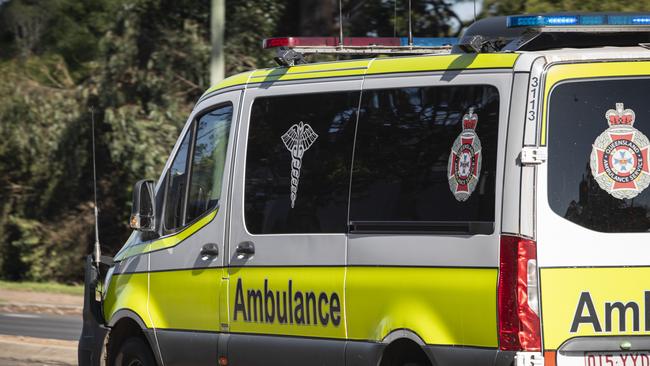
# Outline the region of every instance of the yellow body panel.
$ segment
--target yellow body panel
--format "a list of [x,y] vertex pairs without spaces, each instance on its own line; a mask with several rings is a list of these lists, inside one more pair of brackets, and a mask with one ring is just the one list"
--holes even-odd
[[[336,338],[345,338],[345,330],[344,291],[343,287],[345,267],[312,267],[292,268],[280,267],[244,268],[229,268],[230,331],[240,333],[251,333]],[[279,321],[278,317],[277,304],[273,314],[273,321],[267,321],[266,315],[270,315],[270,297],[265,295],[265,280],[267,280],[266,290],[273,292],[273,301],[277,303],[278,292],[282,298],[280,303],[284,305],[284,298],[287,297],[286,308],[295,310],[299,303],[303,304],[302,313],[303,323],[299,321],[296,311],[292,311],[293,315],[290,319],[288,311],[283,313],[287,319],[283,322]],[[262,293],[262,301],[269,303],[264,310],[260,312],[255,299],[249,296],[249,291]],[[313,306],[305,301],[308,293],[314,293],[316,300],[316,313]],[[331,300],[334,293],[337,297],[340,309],[332,312]],[[318,299],[320,294],[325,294],[328,303],[323,302],[319,309]],[[241,304],[240,299],[244,300],[245,312],[237,311],[237,303]],[[237,292],[240,279],[243,299],[238,297]],[[326,323],[317,318],[321,315],[328,318]],[[302,294],[302,302],[296,299],[298,293]],[[332,315],[338,320],[338,324],[333,324]],[[289,290],[289,281],[291,281],[291,290]],[[292,300],[290,305],[288,300],[290,296]]]
[[156,328],[210,331],[220,331],[219,292],[220,284],[224,270],[220,268],[209,269],[183,270],[164,272],[151,272],[150,277],[150,288],[151,294],[149,308],[152,320]]
[[626,62],[599,62],[589,63],[563,64],[552,66],[547,73],[545,85],[544,100],[545,100],[542,118],[541,144],[546,146],[547,128],[548,121],[546,119],[550,94],[554,86],[563,81],[575,79],[613,77],[650,76],[650,62],[646,61],[628,61]]
[[[147,274],[117,275],[113,277],[105,308],[110,317],[116,310],[127,308],[136,312],[151,327],[166,329],[231,332],[381,341],[394,330],[408,329],[416,333],[428,344],[497,347],[496,291],[497,269],[380,267],[251,267],[245,268],[182,270],[150,273],[150,296],[147,301]],[[314,301],[306,300],[312,293]],[[284,314],[284,321],[280,320],[279,314]],[[347,286],[342,285],[347,276]],[[302,311],[296,310],[300,303]],[[225,281],[227,271],[230,277]]]
[[105,297],[104,306],[104,313],[106,321],[110,321],[114,315],[118,310],[125,309],[131,310],[140,317],[147,327],[153,327],[147,312],[148,294],[148,273],[138,273],[136,274],[121,274],[113,275]]
[[[646,316],[650,315],[650,304],[645,292],[650,290],[646,279],[650,277],[650,267],[622,267],[620,268],[541,268],[540,274],[542,317],[544,348],[548,350],[555,350],[568,339],[580,336],[641,335],[650,335],[650,329],[647,329],[646,322],[650,321]],[[625,311],[625,331],[621,330],[619,310],[610,305],[619,302],[624,305],[634,302],[638,310],[636,316],[631,308]],[[610,306],[610,311],[607,310],[607,302]],[[609,313],[609,323],[607,319],[606,313]],[[635,322],[638,330],[634,330]]]
[[349,339],[380,341],[395,329],[409,329],[415,332],[428,344],[449,345],[465,345],[491,347],[497,347],[497,316],[496,303],[497,269],[373,267],[352,267],[348,269],[346,291]]

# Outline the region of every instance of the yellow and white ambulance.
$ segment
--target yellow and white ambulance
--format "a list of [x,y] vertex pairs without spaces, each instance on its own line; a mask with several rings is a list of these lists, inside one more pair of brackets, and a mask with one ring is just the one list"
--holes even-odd
[[[252,71],[231,77],[208,90],[197,102],[158,181],[139,181],[134,188],[133,234],[114,259],[97,269],[88,262],[84,329],[79,348],[80,365],[276,365],[513,365],[650,366],[650,139],[650,14],[598,14],[500,16],[476,22],[453,47],[429,39],[351,38],[276,38],[265,41],[266,48],[278,48],[280,67]],[[303,53],[369,53],[372,58],[308,64]]]

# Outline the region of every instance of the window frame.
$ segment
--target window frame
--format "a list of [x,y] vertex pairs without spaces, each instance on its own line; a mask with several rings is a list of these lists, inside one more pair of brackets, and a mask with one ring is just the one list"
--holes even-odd
[[[235,116],[234,104],[230,101],[225,101],[206,108],[195,114],[191,120],[190,125],[178,140],[182,142],[189,133],[190,135],[189,147],[186,162],[186,171],[184,195],[181,220],[182,225],[168,231],[165,225],[165,221],[170,181],[169,176],[173,163],[178,156],[179,151],[175,151],[174,158],[170,160],[170,165],[165,171],[161,179],[164,184],[164,195],[161,212],[160,228],[159,232],[160,236],[159,239],[174,235],[190,226],[212,212],[219,209],[220,203],[199,215],[191,221],[186,221],[189,194],[192,172],[192,163],[194,156],[198,123],[201,118],[215,110],[227,106],[233,107],[233,112],[230,122],[231,130]],[[230,131],[229,133],[229,143],[230,141]]]
[[[355,132],[358,121],[359,104],[362,98],[362,94],[361,90],[343,88],[339,89],[335,88],[320,90],[308,91],[297,89],[288,88],[292,89],[286,93],[280,92],[262,93],[253,97],[247,107],[247,121],[246,146],[242,147],[245,151],[242,164],[243,168],[242,193],[242,207],[241,218],[246,234],[253,237],[276,236],[325,235],[347,235],[349,232],[349,223],[346,216],[345,230],[341,232],[320,232],[256,233],[252,232],[246,219],[246,187],[248,167],[248,151],[250,144],[252,115],[254,105],[258,100],[263,99],[280,97],[296,97],[308,95],[317,95],[343,93],[358,93],[358,100],[354,110],[355,115],[354,122],[354,126]],[[350,169],[353,167],[352,163],[354,156],[354,146],[355,142],[353,137],[351,149],[350,162]],[[349,182],[348,180],[347,195],[347,210],[349,210]],[[351,169],[350,171],[350,178],[352,173]]]
[[[452,221],[419,221],[407,220],[403,221],[385,220],[353,220],[348,214],[348,229],[347,233],[352,234],[368,235],[377,234],[411,235],[493,235],[497,230],[497,217],[500,211],[497,207],[500,203],[498,192],[500,185],[497,180],[499,165],[499,158],[498,151],[502,114],[507,116],[507,112],[501,110],[503,95],[497,84],[481,81],[477,82],[450,84],[430,84],[408,83],[404,85],[393,85],[370,88],[364,88],[360,102],[360,107],[364,102],[365,92],[377,92],[404,89],[446,88],[455,87],[488,87],[494,89],[498,97],[497,103],[498,109],[498,114],[496,118],[497,128],[495,135],[497,139],[494,145],[497,149],[495,153],[494,192],[494,217],[489,221],[474,221],[470,220]],[[355,134],[351,176],[351,182],[354,182],[354,166],[356,159],[357,144],[359,136]],[[351,184],[348,205],[349,214],[351,211],[353,186]],[[357,120],[357,129],[359,128],[360,116]],[[457,132],[460,134],[462,130]]]
[[[190,186],[192,177],[192,163],[194,159],[194,155],[196,144],[196,135],[198,131],[198,121],[206,115],[218,109],[228,106],[232,107],[232,116],[231,114],[229,129],[232,128],[235,111],[233,103],[229,101],[220,103],[203,110],[198,114],[195,117],[192,122],[193,123],[192,132],[193,133],[192,140],[191,155],[188,161],[188,173],[185,200],[185,207],[183,211],[183,220],[184,224],[183,228],[191,225],[215,210],[218,210],[221,204],[222,197],[219,198],[219,202],[212,208],[205,211],[190,221],[186,222]],[[228,140],[230,140],[230,130],[228,131]],[[225,152],[227,153],[228,144]],[[223,177],[225,174],[221,178],[223,184]]]
[[[544,120],[546,140],[544,145],[550,152],[552,148],[551,145],[550,132],[555,125],[561,125],[560,123],[551,121],[551,110],[556,106],[552,103],[556,89],[569,85],[594,82],[623,81],[650,81],[650,76],[646,75],[639,75],[615,76],[592,76],[569,78],[558,81],[550,88],[546,97],[546,111]],[[555,217],[570,225],[576,226],[593,233],[604,235],[648,235],[650,231],[604,231],[572,220],[562,215],[557,209],[556,204],[552,202],[551,195],[556,193],[550,189],[551,187],[551,177],[555,174],[552,169],[549,169],[551,162],[546,162],[547,171],[543,183],[546,187],[546,193],[543,199],[546,207]],[[603,114],[603,119],[599,128],[601,133],[606,131],[608,126]],[[639,131],[650,137],[650,133]],[[608,109],[615,107],[613,102]],[[549,155],[550,160],[554,159]],[[650,191],[650,187],[645,189]],[[633,201],[637,197],[630,199]],[[641,193],[646,190],[642,190]]]

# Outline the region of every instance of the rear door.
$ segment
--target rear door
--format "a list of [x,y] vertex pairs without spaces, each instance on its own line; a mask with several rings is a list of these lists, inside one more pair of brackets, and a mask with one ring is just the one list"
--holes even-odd
[[557,358],[558,365],[649,365],[650,335],[650,191],[649,140],[650,126],[650,62],[611,62],[555,65],[548,70],[544,88],[546,123],[542,125],[540,144],[548,146],[548,163],[539,167],[537,196],[538,212],[538,262],[540,269],[541,305],[543,343],[547,358]]

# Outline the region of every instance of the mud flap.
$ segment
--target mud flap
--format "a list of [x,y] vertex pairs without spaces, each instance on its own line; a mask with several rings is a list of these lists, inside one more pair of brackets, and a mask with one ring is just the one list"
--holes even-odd
[[78,360],[79,366],[97,366],[101,365],[102,350],[105,338],[108,332],[108,328],[103,325],[104,321],[101,307],[101,301],[96,301],[96,290],[100,279],[99,270],[92,264],[92,256],[88,255],[86,259],[85,270],[84,302],[83,313],[83,326],[78,348]]

